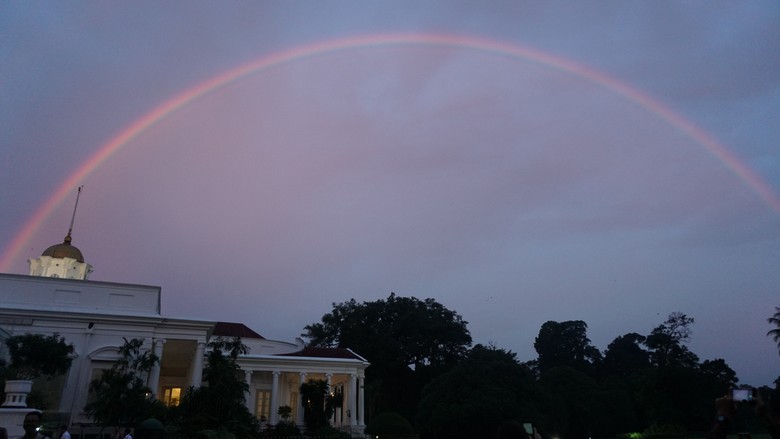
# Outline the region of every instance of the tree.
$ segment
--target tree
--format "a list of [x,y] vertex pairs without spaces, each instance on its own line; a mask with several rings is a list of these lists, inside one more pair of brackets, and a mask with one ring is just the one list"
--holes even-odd
[[725,394],[729,389],[736,386],[739,381],[735,371],[727,365],[724,359],[717,359],[713,360],[706,360],[699,365],[700,372],[709,379],[708,387],[712,389],[714,394],[718,396]]
[[532,420],[541,425],[545,420],[540,409],[541,392],[537,388],[532,372],[517,362],[515,353],[492,347],[477,344],[471,351],[468,357],[456,366],[431,381],[423,390],[417,413],[417,423],[423,433],[432,433],[436,437],[460,438],[491,437],[502,421],[515,419]]
[[238,437],[247,438],[259,436],[259,422],[246,408],[245,396],[249,388],[236,361],[239,355],[248,353],[248,349],[239,338],[225,339],[219,337],[207,344],[206,365],[203,376],[204,387],[191,387],[186,390],[178,406],[171,410],[171,418],[178,427],[178,434],[182,437],[191,437],[203,435],[222,437]]
[[600,375],[605,379],[622,379],[647,369],[650,365],[650,353],[643,349],[641,345],[646,341],[646,337],[636,333],[629,333],[622,336],[617,337],[608,345],[603,357],[603,361],[600,366]]
[[366,383],[367,411],[372,414],[387,411],[398,412],[411,419],[422,388],[435,376],[455,364],[465,356],[471,343],[471,337],[461,316],[432,299],[419,300],[413,297],[400,297],[392,293],[386,300],[358,303],[355,299],[338,304],[334,303],[332,311],[322,317],[321,322],[305,326],[303,335],[312,346],[351,348],[372,363],[366,372]]
[[163,404],[152,397],[152,390],[147,385],[145,380],[152,368],[159,362],[159,358],[147,350],[142,350],[143,339],[124,340],[124,344],[119,347],[119,357],[110,369],[104,371],[102,375],[90,383],[89,390],[95,394],[95,400],[85,406],[85,412],[98,423],[104,426],[133,426],[150,417],[160,417],[164,414],[165,408]]
[[642,347],[647,337],[636,333],[630,333],[617,337],[610,343],[604,353],[604,358],[597,371],[597,376],[600,380],[600,388],[593,396],[589,404],[590,421],[593,435],[607,437],[632,431],[642,431],[645,427],[643,420],[643,396],[646,391],[648,379],[654,377],[650,359],[650,353]]
[[780,350],[780,307],[775,307],[775,312],[773,316],[768,318],[767,322],[775,326],[775,328],[767,332],[767,336],[771,336],[778,345],[778,349]]
[[[471,337],[461,316],[430,298],[423,301],[413,297],[398,297],[392,292],[387,300],[381,300],[359,304],[353,298],[348,302],[333,304],[334,310],[322,317],[322,322],[306,326],[302,336],[308,338],[311,346],[348,347],[358,350],[363,356],[376,357],[390,347],[390,352],[382,356],[400,361],[405,365],[415,368],[445,364],[461,359],[465,354],[471,342]],[[384,345],[377,348],[374,343],[379,339]]]
[[[49,336],[28,333],[9,337],[4,342],[8,350],[10,365],[7,365],[5,359],[0,359],[0,381],[15,380],[33,381],[32,388],[27,397],[27,406],[45,409],[57,405],[64,385],[64,374],[70,369],[73,360],[76,356],[73,345],[66,342],[64,338],[55,333]],[[0,400],[4,399],[5,395],[0,386]],[[47,381],[45,385],[37,378],[43,378]]]
[[690,339],[692,331],[691,326],[694,322],[694,318],[690,317],[683,313],[679,312],[672,312],[662,324],[656,327],[646,339],[645,345],[652,350],[652,359],[654,364],[659,367],[681,366],[684,367],[695,367],[698,362],[698,357],[689,350],[683,343],[687,343]]
[[49,336],[44,336],[40,334],[23,334],[10,337],[5,340],[10,359],[10,364],[8,375],[20,380],[33,380],[42,376],[51,377],[61,375],[69,370],[75,356],[73,344],[66,343],[64,338],[56,333]]
[[541,373],[555,367],[570,367],[589,374],[593,373],[594,366],[601,360],[601,355],[598,349],[591,345],[587,335],[587,325],[583,320],[559,322],[549,321],[543,324],[538,335],[535,340],[534,347],[538,354],[538,368]]
[[711,421],[712,401],[723,394],[738,381],[736,374],[722,359],[708,360],[700,363],[698,356],[689,350],[684,344],[690,341],[694,319],[681,312],[673,312],[647,336],[645,344],[651,351],[652,362],[655,367],[652,374],[648,374],[646,390],[643,396],[646,411],[645,416],[651,424],[662,425],[674,425],[689,431],[699,431],[708,428]]
[[599,386],[592,378],[582,371],[566,366],[561,366],[549,369],[543,372],[540,378],[540,383],[544,391],[552,400],[552,405],[549,411],[552,421],[550,427],[550,432],[568,438],[578,438],[591,437],[594,424],[591,414],[591,408],[592,400],[599,390]]
[[645,428],[641,422],[636,405],[629,388],[615,386],[607,387],[602,386],[595,390],[588,401],[586,409],[589,432],[592,437],[618,437],[622,433],[641,431]]

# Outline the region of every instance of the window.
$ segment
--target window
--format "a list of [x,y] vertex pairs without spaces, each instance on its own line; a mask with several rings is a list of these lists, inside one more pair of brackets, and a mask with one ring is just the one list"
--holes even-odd
[[[89,383],[100,379],[105,371],[109,369],[107,365],[105,368],[95,367],[91,370]],[[89,389],[86,403],[91,404],[97,400],[97,396],[96,392],[92,388],[92,386],[89,386]]]
[[181,388],[175,387],[167,387],[163,389],[163,396],[162,401],[165,405],[169,407],[178,406],[180,401],[181,395]]
[[294,422],[297,420],[298,402],[298,392],[291,392],[290,397],[290,407],[292,408],[292,412],[290,420]]
[[261,422],[268,422],[270,419],[270,406],[271,392],[267,390],[258,390],[256,394],[256,417],[260,419]]

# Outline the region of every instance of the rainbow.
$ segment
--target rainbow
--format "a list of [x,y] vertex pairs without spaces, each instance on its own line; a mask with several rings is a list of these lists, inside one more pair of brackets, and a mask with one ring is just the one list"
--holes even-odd
[[234,81],[267,68],[308,57],[357,48],[397,45],[426,45],[461,48],[488,52],[501,56],[515,57],[539,63],[571,74],[599,85],[639,105],[676,128],[701,145],[729,168],[773,210],[780,214],[780,199],[766,182],[713,137],[668,107],[644,93],[603,73],[560,57],[524,46],[476,37],[445,34],[379,34],[323,41],[266,56],[216,76],[164,102],[120,132],[101,147],[69,176],[57,190],[39,207],[16,235],[0,259],[0,271],[7,271],[25,246],[45,220],[82,181],[111,156],[140,134],[173,113],[199,98],[213,92]]

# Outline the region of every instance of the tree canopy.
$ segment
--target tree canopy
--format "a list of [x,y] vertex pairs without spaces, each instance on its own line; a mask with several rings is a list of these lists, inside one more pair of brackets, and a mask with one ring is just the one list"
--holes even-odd
[[587,336],[587,325],[583,320],[558,322],[550,321],[543,324],[534,343],[534,347],[538,354],[538,367],[541,372],[557,367],[570,367],[585,372],[592,372],[595,365],[601,358],[601,354],[598,349],[593,346]]
[[[306,326],[304,335],[313,346],[350,347],[372,362],[366,373],[367,419],[377,413],[392,411],[414,420],[419,433],[456,438],[493,436],[500,422],[531,420],[544,434],[568,438],[592,436],[605,437],[662,426],[680,431],[699,431],[707,429],[712,416],[712,401],[738,382],[736,374],[723,359],[701,360],[685,345],[692,338],[694,318],[675,311],[647,334],[629,333],[616,337],[603,352],[591,344],[584,321],[547,321],[542,325],[534,342],[538,357],[526,363],[520,363],[511,351],[479,344],[470,349],[471,338],[465,322],[459,315],[433,300],[401,297],[392,294],[385,300],[359,303],[355,300],[333,305],[333,311],[323,316],[321,322]],[[780,317],[776,314],[769,323],[780,324]]]
[[774,341],[778,346],[779,351],[780,349],[780,307],[775,307],[775,312],[772,316],[767,319],[767,322],[775,326],[775,327],[767,332],[767,336],[771,336]]
[[368,409],[375,412],[394,411],[411,418],[422,388],[434,376],[464,358],[471,343],[471,337],[465,322],[460,315],[432,299],[421,300],[414,297],[401,297],[391,293],[386,300],[358,303],[355,299],[333,305],[333,310],[322,317],[321,322],[307,325],[303,334],[311,346],[351,348],[369,361],[372,365],[367,369],[366,386]]
[[49,336],[38,334],[22,334],[9,337],[5,341],[10,359],[9,371],[11,376],[23,380],[31,380],[43,376],[55,376],[63,374],[68,371],[75,356],[73,344],[66,343],[64,338],[55,333]]
[[675,366],[692,367],[696,365],[699,361],[698,357],[687,348],[684,344],[690,340],[694,319],[681,312],[672,312],[664,322],[652,330],[652,332],[646,337],[645,345],[653,351],[651,357],[655,366],[662,367],[671,367]]
[[490,346],[478,344],[470,352],[467,358],[453,368],[432,380],[423,390],[417,416],[417,422],[421,431],[433,433],[438,437],[459,438],[467,438],[492,436],[492,432],[497,424],[503,421],[522,418],[538,420],[542,418],[538,403],[540,392],[535,383],[533,374],[528,368],[517,361],[514,353]]
[[607,346],[602,363],[601,370],[603,375],[615,377],[625,378],[645,369],[650,365],[650,353],[641,347],[646,340],[646,337],[636,333],[629,333],[622,336],[618,336]]
[[387,360],[413,368],[446,364],[464,357],[471,342],[471,336],[461,316],[432,299],[420,300],[414,297],[400,297],[392,293],[386,300],[358,303],[354,299],[339,304],[333,303],[333,311],[323,316],[321,322],[307,325],[302,336],[308,339],[311,346],[350,347],[371,361]]

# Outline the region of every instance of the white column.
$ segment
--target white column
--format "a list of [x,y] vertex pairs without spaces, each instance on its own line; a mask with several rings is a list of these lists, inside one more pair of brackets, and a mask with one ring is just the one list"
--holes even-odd
[[356,406],[357,388],[357,375],[351,373],[350,378],[349,406],[349,421],[351,426],[357,426],[356,417]]
[[[303,425],[303,395],[299,390],[298,405],[297,410],[295,423],[300,426]],[[300,385],[304,384],[306,382],[307,372],[300,372]]]
[[364,426],[365,417],[364,404],[364,396],[365,376],[363,373],[359,373],[358,377],[360,381],[359,380],[358,395],[358,410],[359,408],[358,415],[359,413],[358,422],[358,426]]
[[163,353],[163,347],[167,339],[161,338],[156,338],[153,342],[153,354],[157,357],[158,361],[154,365],[150,373],[149,382],[149,386],[152,391],[152,396],[156,399],[159,392],[159,383]]
[[204,342],[197,342],[194,358],[192,364],[191,377],[191,381],[190,385],[194,387],[200,387],[202,383],[202,377],[204,356],[204,352],[206,343]]
[[252,377],[253,371],[249,370],[245,370],[245,379],[247,386],[247,394],[245,398],[245,404],[247,408],[250,413],[256,416],[256,407],[254,406],[255,396],[255,390],[252,384]]
[[270,407],[270,423],[275,426],[279,421],[278,417],[279,399],[279,379],[281,372],[279,371],[272,371],[272,385]]
[[[79,355],[74,361],[75,365],[71,367],[71,371],[75,371],[76,380],[71,392],[70,420],[75,419],[79,409],[84,405],[79,402],[86,401],[88,385],[81,385],[81,383],[88,383],[90,378],[91,368],[91,361],[88,356],[91,351],[91,340],[93,332],[93,325],[91,324],[85,332],[83,346]],[[65,411],[66,398],[62,398],[60,411]]]

